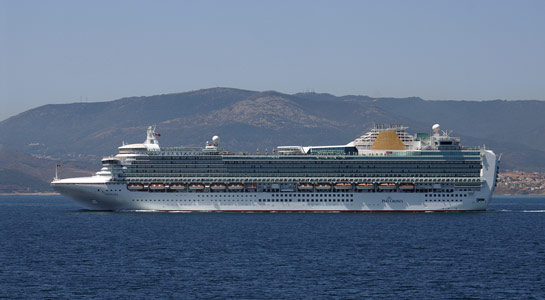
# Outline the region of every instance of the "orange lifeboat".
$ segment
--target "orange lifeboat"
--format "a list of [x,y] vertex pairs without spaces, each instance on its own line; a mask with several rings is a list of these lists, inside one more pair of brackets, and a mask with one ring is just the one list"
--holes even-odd
[[249,183],[251,184],[247,184],[246,187],[248,189],[257,189],[257,184],[253,183]]
[[133,191],[140,191],[144,189],[144,185],[140,183],[129,183],[127,186],[128,190]]
[[151,183],[149,186],[150,190],[164,190],[165,188],[165,184],[161,183]]
[[191,183],[193,184],[189,184],[189,189],[192,190],[204,190],[205,186],[204,184],[196,183]]
[[226,189],[226,185],[222,183],[214,183],[216,184],[211,184],[210,188],[213,190],[224,190]]
[[320,184],[316,184],[316,190],[330,190],[331,188],[331,184],[325,183],[318,183]]
[[170,184],[169,188],[172,190],[185,190],[185,184],[181,183],[173,183],[171,184]]
[[348,190],[352,188],[352,184],[348,183],[339,183],[335,184],[335,189],[338,190]]
[[401,190],[413,190],[415,188],[414,184],[407,183],[409,184],[400,184],[399,187]]
[[356,185],[357,189],[374,189],[375,185],[372,183],[360,183]]
[[391,190],[396,188],[396,184],[392,183],[381,183],[383,184],[379,184],[379,189],[386,190]]
[[298,184],[298,189],[301,190],[312,190],[313,188],[313,184],[307,183],[302,183]]
[[228,187],[229,190],[242,190],[244,187],[244,185],[239,183],[232,183],[234,184],[229,184]]

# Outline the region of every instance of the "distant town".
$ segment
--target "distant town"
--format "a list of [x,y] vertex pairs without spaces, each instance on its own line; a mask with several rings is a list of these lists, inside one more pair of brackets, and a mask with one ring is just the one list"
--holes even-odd
[[545,173],[537,172],[525,172],[513,170],[514,171],[509,171],[501,172],[498,177],[498,182],[494,193],[497,195],[545,195]]

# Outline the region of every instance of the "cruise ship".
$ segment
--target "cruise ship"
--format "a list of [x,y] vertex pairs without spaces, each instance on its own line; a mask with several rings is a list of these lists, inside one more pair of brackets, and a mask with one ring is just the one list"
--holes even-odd
[[154,125],[148,128],[145,143],[119,146],[117,155],[102,159],[102,169],[90,177],[60,179],[56,177],[51,184],[55,191],[71,199],[84,208],[91,210],[140,211],[311,212],[367,212],[390,211],[418,212],[455,211],[477,211],[486,210],[496,184],[499,158],[494,152],[483,147],[462,147],[458,137],[452,137],[436,123],[429,133],[408,134],[404,126],[375,125],[371,131],[345,145],[327,146],[280,146],[271,153],[231,153],[220,148],[219,137],[215,136],[201,148],[177,147],[160,147]]

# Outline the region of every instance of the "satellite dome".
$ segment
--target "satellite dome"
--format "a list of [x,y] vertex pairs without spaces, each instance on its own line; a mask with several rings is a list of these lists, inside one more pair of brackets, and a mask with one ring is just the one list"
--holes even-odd
[[219,141],[219,137],[218,136],[214,136],[213,135],[212,140],[214,143],[218,143]]
[[439,124],[435,124],[432,126],[432,130],[435,131],[439,131],[440,129],[440,125]]

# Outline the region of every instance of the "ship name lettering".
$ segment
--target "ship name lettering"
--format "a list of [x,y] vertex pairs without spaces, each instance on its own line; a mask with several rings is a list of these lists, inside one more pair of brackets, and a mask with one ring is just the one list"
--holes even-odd
[[382,199],[382,203],[403,203],[403,200],[395,199]]

